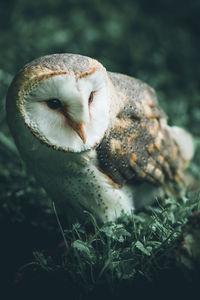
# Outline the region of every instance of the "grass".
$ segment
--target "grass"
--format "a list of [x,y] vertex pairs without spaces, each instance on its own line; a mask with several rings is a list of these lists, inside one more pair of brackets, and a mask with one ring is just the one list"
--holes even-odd
[[[130,217],[122,216],[117,223],[108,223],[99,228],[94,217],[89,214],[89,219],[87,224],[82,225],[78,223],[74,224],[71,230],[61,230],[65,237],[64,250],[59,262],[53,259],[49,265],[48,272],[62,272],[64,278],[70,278],[71,283],[80,291],[80,296],[89,294],[99,286],[103,286],[107,290],[114,296],[118,294],[121,288],[121,283],[133,283],[142,280],[146,282],[152,282],[158,279],[161,273],[172,268],[178,268],[179,262],[175,255],[175,250],[177,246],[177,239],[181,232],[182,226],[186,223],[189,216],[200,207],[200,193],[179,199],[165,199],[162,203],[158,203],[153,207],[149,207],[144,211]],[[36,262],[37,260],[44,270],[48,264],[47,257],[35,254]],[[116,285],[118,289],[116,292]]]
[[[6,279],[12,282],[15,277],[15,283],[12,290],[14,294],[26,297],[29,292],[35,296],[58,294],[62,292],[72,295],[70,299],[96,299],[110,295],[111,300],[123,296],[124,291],[140,295],[142,293],[155,293],[154,285],[158,284],[161,288],[168,282],[181,289],[183,281],[189,285],[193,275],[184,270],[176,255],[177,241],[183,225],[187,222],[188,218],[192,213],[200,208],[200,193],[188,193],[180,199],[167,198],[157,201],[152,207],[148,207],[134,215],[128,217],[124,215],[115,223],[110,222],[100,226],[89,212],[85,212],[86,217],[84,224],[76,223],[66,229],[64,220],[60,219],[55,207],[32,177],[28,176],[23,165],[17,156],[10,163],[8,158],[14,153],[7,151],[7,160],[2,161],[1,177],[2,181],[1,190],[2,209],[0,214],[1,226],[1,235],[4,230],[3,238],[5,252],[0,255],[8,260],[4,272],[8,273]],[[197,166],[194,161],[190,171],[195,173]],[[7,185],[11,186],[8,192]],[[15,259],[9,259],[15,255]],[[197,142],[197,153],[199,150]]]

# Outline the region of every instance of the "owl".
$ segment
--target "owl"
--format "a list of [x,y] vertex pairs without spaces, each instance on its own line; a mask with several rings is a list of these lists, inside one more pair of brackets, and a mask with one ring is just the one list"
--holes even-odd
[[165,114],[159,106],[154,90],[145,83],[135,78],[126,75],[109,72],[97,61],[89,57],[72,54],[53,54],[36,59],[28,64],[16,75],[9,88],[7,96],[7,118],[10,129],[22,158],[29,169],[54,201],[56,206],[65,217],[68,222],[85,218],[85,211],[91,212],[100,222],[115,221],[122,213],[131,214],[139,207],[145,206],[156,198],[166,195],[180,195],[186,185],[184,171],[193,155],[193,143],[191,135],[179,127],[171,127],[167,125],[167,119]]

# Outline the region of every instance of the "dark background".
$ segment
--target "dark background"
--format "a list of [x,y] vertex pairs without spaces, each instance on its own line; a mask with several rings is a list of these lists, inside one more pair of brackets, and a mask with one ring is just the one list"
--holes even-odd
[[[89,56],[98,60],[110,71],[128,74],[145,81],[156,89],[160,104],[169,116],[169,123],[181,126],[192,132],[196,141],[200,139],[200,97],[199,93],[200,67],[200,1],[167,0],[112,0],[108,1],[102,0],[44,0],[38,1],[16,0],[0,1],[0,201],[1,209],[0,214],[1,270],[4,280],[0,282],[6,286],[12,286],[17,269],[29,260],[33,250],[51,245],[52,241],[51,220],[47,227],[46,222],[51,213],[46,206],[47,198],[39,188],[33,179],[29,176],[10,142],[10,135],[6,124],[5,109],[5,100],[7,89],[13,77],[22,66],[34,58],[44,55],[63,52],[80,54]],[[191,168],[196,177],[200,179],[199,158],[197,154]]]
[[[108,1],[100,0],[56,0],[29,1],[23,0],[1,0],[0,9],[0,95],[3,109],[7,87],[14,74],[26,63],[35,58],[47,54],[65,52],[83,54],[97,59],[110,71],[123,73],[140,78],[154,87],[159,93],[160,101],[164,100],[164,105],[165,110],[172,112],[174,122],[183,126],[188,126],[198,134],[198,130],[193,126],[200,118],[200,112],[190,106],[199,106],[200,50],[200,4],[199,0],[184,1],[180,0],[154,0],[150,1],[144,0],[112,0]],[[184,116],[189,111],[191,115]]]

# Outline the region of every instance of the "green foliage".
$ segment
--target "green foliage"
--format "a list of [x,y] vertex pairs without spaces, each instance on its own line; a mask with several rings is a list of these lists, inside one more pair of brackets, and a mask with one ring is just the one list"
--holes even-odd
[[[54,258],[48,265],[46,258],[39,253],[35,253],[35,259],[39,262],[41,267],[48,272],[62,272],[62,276],[71,280],[71,285],[76,284],[80,292],[80,297],[93,291],[100,285],[109,290],[115,289],[116,286],[119,290],[124,280],[133,284],[139,279],[152,281],[159,277],[162,271],[174,267],[178,267],[178,262],[175,256],[175,250],[177,246],[177,239],[180,234],[182,226],[184,225],[191,214],[200,207],[200,194],[193,194],[182,198],[177,201],[177,199],[168,198],[153,207],[149,207],[144,211],[132,216],[128,217],[124,215],[115,223],[109,222],[99,227],[93,216],[89,215],[90,233],[88,233],[88,223],[82,224],[77,223],[73,225],[73,229],[65,230],[65,238],[68,242],[67,246],[59,258],[59,262]],[[113,296],[117,295],[118,290],[113,292]]]
[[[141,294],[145,282],[151,282],[156,286],[169,288],[162,284],[162,275],[173,270],[166,279],[173,287],[173,282],[177,283],[179,278],[182,286],[183,278],[175,257],[176,240],[183,226],[192,212],[200,208],[199,194],[190,194],[180,199],[166,199],[128,218],[124,216],[116,223],[108,223],[102,226],[98,225],[92,215],[86,213],[86,224],[73,224],[72,228],[67,228],[64,221],[57,214],[55,207],[51,208],[51,203],[44,191],[27,172],[22,163],[12,140],[6,123],[5,100],[7,89],[14,75],[24,64],[37,57],[47,54],[65,52],[77,53],[93,57],[102,62],[109,71],[119,72],[140,78],[154,87],[158,93],[159,102],[169,117],[169,124],[183,126],[193,134],[196,146],[196,153],[188,169],[199,182],[200,180],[200,111],[199,84],[200,70],[198,66],[200,60],[199,41],[200,21],[199,16],[200,2],[196,0],[184,3],[180,0],[154,0],[150,1],[140,0],[111,1],[95,0],[77,0],[61,1],[46,0],[40,1],[8,0],[0,2],[0,128],[0,204],[1,268],[3,275],[2,286],[9,287],[19,267],[33,260],[38,271],[23,281],[28,290],[35,291],[35,282],[39,282],[39,287],[44,286],[44,300],[48,289],[50,295],[53,287],[56,291],[55,299],[59,290],[65,289],[66,293],[72,290],[75,298],[80,299],[91,294],[91,299],[104,298],[103,290],[108,295],[119,295],[123,297],[129,288]],[[61,239],[65,242],[57,254],[48,254],[43,249],[55,248]],[[31,280],[34,284],[31,289]]]

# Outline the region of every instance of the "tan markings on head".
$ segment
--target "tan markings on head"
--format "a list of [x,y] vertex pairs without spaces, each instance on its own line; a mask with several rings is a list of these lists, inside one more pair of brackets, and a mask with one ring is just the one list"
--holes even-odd
[[57,75],[67,74],[67,72],[65,71],[54,71],[48,68],[41,66],[42,67],[39,66],[35,67],[30,67],[26,69],[23,71],[22,80],[20,80],[20,89],[18,93],[19,99],[19,103],[23,100],[23,96],[25,93],[25,92],[29,91],[36,86],[44,79],[48,78],[52,76]]
[[89,66],[88,71],[87,71],[84,73],[78,72],[80,71],[74,72],[76,79],[77,80],[88,76],[93,74],[95,72],[99,70],[100,70],[104,69],[102,65],[95,60],[91,59],[89,59]]
[[[36,86],[44,79],[48,78],[55,75],[60,75],[68,73],[65,71],[54,71],[48,68],[44,67],[40,66],[42,67],[36,66],[38,67],[30,67],[24,70],[22,77],[25,79],[24,82],[22,81],[20,90],[18,92],[18,100],[19,98],[17,105],[21,114],[25,120],[25,116],[23,106],[23,101],[24,95],[30,91]],[[26,77],[28,77],[27,80],[26,79]]]
[[54,70],[43,66],[37,65],[39,66],[28,67],[24,69],[22,73],[17,76],[19,76],[17,80],[20,87],[20,89],[18,92],[18,100],[19,98],[17,105],[22,116],[24,120],[25,125],[29,128],[30,132],[43,144],[47,145],[47,146],[60,151],[69,152],[69,150],[64,149],[64,148],[53,145],[50,144],[44,137],[40,136],[38,132],[33,130],[25,121],[25,115],[24,111],[23,102],[24,94],[31,90],[32,89],[39,84],[39,82],[46,78],[48,78],[55,75],[67,74],[67,72],[62,70],[58,71],[54,71]]
[[67,74],[67,72],[65,71],[53,71],[46,73],[42,73],[42,72],[37,75],[37,80],[40,81],[44,79],[42,78],[48,78],[52,76],[57,75]]
[[84,73],[82,73],[78,72],[74,73],[77,80],[88,76],[91,75],[96,71],[97,71],[97,68],[93,67],[95,68],[93,68],[88,71]]
[[40,65],[36,66],[26,67],[25,68],[19,75],[21,79],[20,81],[21,89],[23,86],[22,82],[31,82],[34,78],[34,80],[39,79],[44,77],[48,77],[47,78],[53,75],[66,74],[70,74],[70,72],[67,72],[67,71],[60,68],[60,70],[56,70]]
[[53,76],[58,75],[64,75],[68,72],[64,71],[50,71],[52,72],[44,73],[39,73],[36,75],[30,78],[30,80],[25,83],[23,88],[24,88],[25,91],[26,87],[28,91],[30,88],[28,90],[28,86],[29,88],[32,84],[32,86],[37,85],[44,79],[47,79]]
[[130,166],[133,168],[137,159],[137,157],[136,153],[132,153],[131,156],[130,162]]

